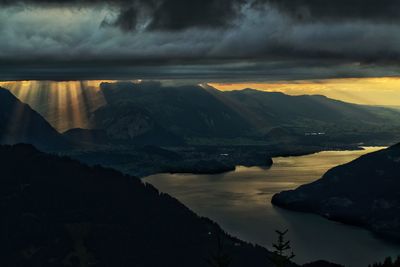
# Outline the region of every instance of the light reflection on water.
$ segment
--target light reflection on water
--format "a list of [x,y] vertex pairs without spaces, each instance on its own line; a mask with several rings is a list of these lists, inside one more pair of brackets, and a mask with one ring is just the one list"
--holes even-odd
[[393,244],[374,237],[371,233],[363,229],[326,220],[315,215],[288,211],[273,207],[270,202],[272,195],[283,190],[293,189],[303,184],[311,182],[319,178],[329,169],[335,166],[346,163],[366,153],[375,151],[381,148],[367,148],[363,151],[328,151],[306,156],[282,158],[275,158],[273,167],[269,169],[254,167],[250,168],[238,167],[236,171],[217,175],[167,174],[157,174],[144,179],[162,191],[174,196],[198,214],[212,219],[219,223],[226,231],[244,240],[270,248],[276,237],[274,233],[275,229],[289,229],[289,238],[291,239],[297,262],[303,263],[318,259],[324,259],[354,267],[365,267],[377,260],[382,260],[387,256],[400,254],[400,245]]

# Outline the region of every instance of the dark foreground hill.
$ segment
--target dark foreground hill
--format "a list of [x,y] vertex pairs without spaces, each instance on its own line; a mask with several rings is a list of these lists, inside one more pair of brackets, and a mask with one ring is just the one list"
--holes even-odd
[[302,186],[295,190],[282,192],[274,196],[272,201],[275,205],[293,210],[316,213],[330,219],[347,223],[364,226],[376,233],[395,239],[400,240],[400,143],[387,149],[365,155],[356,160],[344,165],[336,167],[330,170],[319,180],[310,184]]
[[5,144],[28,143],[33,144],[38,147],[45,150],[58,150],[68,148],[68,143],[64,139],[43,117],[33,110],[28,105],[21,102],[12,94],[7,89],[0,88],[0,144]]
[[[250,245],[228,236],[214,223],[207,219],[199,217],[172,197],[158,192],[155,188],[136,179],[112,170],[99,167],[88,167],[70,159],[41,153],[30,145],[18,145],[14,146],[0,146],[0,266],[167,266],[207,266],[207,259],[222,252],[232,256],[232,266],[270,266],[266,249]],[[217,250],[218,238],[224,243],[223,249]]]

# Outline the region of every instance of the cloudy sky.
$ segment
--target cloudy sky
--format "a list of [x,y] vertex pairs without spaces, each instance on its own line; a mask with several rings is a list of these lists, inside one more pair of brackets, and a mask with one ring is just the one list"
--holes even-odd
[[238,81],[292,80],[374,76],[395,76],[399,74],[400,44],[400,1],[393,0],[189,0],[14,0],[0,0],[0,80],[39,79],[188,79],[214,81]]

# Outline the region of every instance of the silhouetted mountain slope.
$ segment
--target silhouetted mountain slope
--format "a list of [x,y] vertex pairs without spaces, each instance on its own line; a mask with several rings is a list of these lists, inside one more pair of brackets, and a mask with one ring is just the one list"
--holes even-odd
[[[284,129],[294,137],[303,141],[305,134],[317,132],[324,133],[323,140],[353,143],[377,140],[393,140],[395,136],[394,131],[400,129],[400,113],[391,109],[358,105],[343,102],[327,98],[323,96],[290,96],[280,93],[265,92],[249,89],[240,91],[222,92],[211,87],[191,86],[171,87],[152,82],[138,83],[101,83],[101,90],[108,104],[94,113],[93,118],[93,124],[95,128],[102,128],[113,134],[113,130],[121,134],[127,135],[135,125],[142,125],[141,130],[152,129],[149,125],[156,125],[177,136],[189,138],[228,138],[235,137],[258,138],[269,138],[268,133],[278,127]],[[131,127],[120,128],[122,123]],[[296,141],[289,137],[284,140]]]
[[330,124],[336,124],[341,127],[345,126],[349,127],[348,123],[355,123],[358,125],[381,124],[382,114],[377,113],[384,110],[389,114],[400,116],[397,112],[376,107],[370,107],[348,103],[328,98],[324,96],[316,95],[289,96],[282,93],[266,92],[250,89],[239,91],[223,92],[222,94],[238,105],[242,105],[244,110],[250,115],[252,119],[258,119],[257,123],[266,127],[277,124],[282,125],[286,124],[301,127],[307,126],[308,127],[312,126],[311,122],[318,122],[319,124],[313,126],[315,130],[326,130],[323,126],[327,127]]
[[150,112],[145,109],[124,103],[119,104],[121,105],[109,105],[101,108],[94,112],[94,122],[97,128],[104,129],[109,139],[116,143],[120,142],[127,143],[139,144],[143,145],[147,144],[158,145],[180,145],[184,142],[182,138],[174,134],[159,124],[159,120],[154,119]]
[[302,265],[304,267],[344,267],[344,266],[332,263],[325,261],[317,261],[315,262]]
[[[103,83],[101,87],[106,100],[110,105],[109,109],[113,110],[116,105],[123,105],[127,108],[128,106],[147,111],[149,115],[161,126],[181,136],[231,137],[235,137],[246,133],[249,126],[246,119],[242,117],[239,113],[226,106],[211,94],[205,90],[198,86],[166,87],[162,87],[159,83],[151,82],[141,84],[127,83]],[[98,121],[96,115],[96,126]]]
[[30,143],[36,145],[36,146],[46,150],[63,149],[68,147],[67,143],[57,131],[51,127],[49,123],[36,112],[27,105],[21,102],[6,89],[0,88],[0,144]]
[[[100,91],[86,88],[90,93],[84,94],[79,101],[70,99],[71,103],[84,119],[86,127],[105,131],[108,139],[113,143],[138,144],[152,144],[166,146],[181,145],[183,141],[195,145],[214,144],[225,145],[222,139],[242,138],[240,144],[253,144],[253,142],[319,144],[329,145],[335,143],[356,144],[362,142],[370,144],[390,144],[396,141],[397,133],[400,129],[400,112],[394,109],[357,105],[331,99],[321,96],[290,96],[280,93],[273,93],[247,89],[239,91],[223,92],[208,86],[191,85],[185,86],[164,86],[160,83],[154,82],[133,83],[129,82],[118,82],[114,83],[101,83]],[[52,124],[80,128],[82,121],[70,117],[71,108],[64,106],[59,110],[48,104],[45,96],[49,94],[48,88],[43,88],[43,95],[40,88],[35,93],[43,98],[27,99],[30,103],[35,104]],[[88,94],[95,99],[102,98],[99,105],[86,105]],[[272,134],[277,127],[286,133],[283,137]],[[61,88],[65,94],[70,95],[72,88]],[[321,136],[307,135],[321,132]],[[79,109],[75,107],[80,102]]]
[[0,146],[0,266],[167,266],[207,266],[206,260],[217,253],[217,237],[220,236],[224,244],[224,252],[232,257],[232,266],[269,266],[267,257],[268,253],[265,249],[246,244],[223,233],[217,225],[207,219],[200,218],[172,197],[158,192],[153,186],[143,183],[138,179],[126,176],[112,170],[99,167],[89,167],[72,160],[42,153],[27,144],[14,146]]
[[295,190],[282,192],[274,196],[272,200],[273,204],[286,208],[301,211],[316,213],[330,219],[352,224],[360,225],[364,226],[377,233],[400,240],[400,143],[387,149],[365,155],[356,160],[344,165],[336,167],[330,170],[320,179],[310,184],[302,186]]

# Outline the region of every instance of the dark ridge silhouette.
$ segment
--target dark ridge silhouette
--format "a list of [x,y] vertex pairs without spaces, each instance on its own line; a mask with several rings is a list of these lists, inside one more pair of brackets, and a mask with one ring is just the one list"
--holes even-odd
[[[140,84],[128,83],[104,83],[101,85],[102,91],[109,105],[99,110],[94,113],[94,125],[101,128],[104,127],[104,121],[109,121],[109,117],[113,114],[119,114],[119,120],[123,119],[130,122],[139,120],[143,122],[143,117],[148,118],[146,121],[163,128],[179,136],[186,137],[200,136],[207,137],[234,137],[245,135],[249,126],[248,122],[237,112],[228,108],[210,93],[198,86],[169,87],[165,88],[158,83],[152,82]],[[107,124],[109,132],[116,126],[112,124]],[[135,118],[140,111],[143,115],[138,118]],[[125,112],[133,109],[135,112]],[[107,116],[102,115],[107,111]]]
[[95,128],[102,129],[105,131],[109,139],[114,143],[124,143],[145,145],[149,144],[154,145],[173,145],[175,146],[184,144],[183,137],[174,134],[161,125],[146,109],[126,104],[122,104],[118,105],[111,105],[100,108],[94,112],[93,117]]
[[[208,86],[191,85],[181,86],[164,86],[160,83],[154,82],[133,83],[129,82],[118,82],[114,83],[101,83],[99,93],[92,88],[84,89],[80,109],[86,118],[84,125],[67,119],[71,112],[55,113],[48,104],[46,99],[49,95],[49,88],[38,89],[38,97],[27,99],[28,103],[38,111],[52,124],[63,129],[84,128],[104,131],[107,135],[101,140],[94,138],[94,142],[117,144],[170,146],[193,145],[205,145],[209,144],[226,145],[233,142],[245,145],[251,145],[255,143],[272,144],[294,144],[331,146],[341,144],[352,145],[362,143],[384,145],[396,143],[397,134],[400,129],[400,112],[394,109],[351,104],[316,95],[291,96],[280,93],[266,92],[250,89],[228,92],[223,92]],[[88,96],[97,97],[100,95],[105,98],[105,104],[100,107],[89,104]],[[75,133],[67,137],[74,142],[80,142],[79,137],[83,135],[85,141],[87,133]]]
[[230,266],[272,266],[268,260],[270,253],[261,247],[250,245],[227,235],[214,223],[208,219],[199,217],[172,197],[157,191],[153,186],[142,183],[139,179],[123,175],[116,171],[99,167],[89,167],[71,159],[47,154],[40,152],[30,145],[17,145],[13,146],[0,146],[0,241],[0,266],[195,266],[207,266],[207,259],[217,245],[215,241],[216,236],[220,236],[224,243],[224,250],[232,259]]
[[68,148],[69,146],[68,142],[41,116],[35,111],[31,109],[28,105],[21,102],[12,94],[7,89],[0,88],[0,144],[30,143],[44,150],[62,150]]
[[304,267],[344,267],[344,266],[332,263],[325,261],[315,261],[317,262],[309,263],[302,265]]
[[[248,89],[239,91],[223,92],[210,87],[198,86],[163,86],[159,83],[153,82],[134,83],[124,82],[115,83],[101,83],[101,90],[108,104],[93,113],[92,122],[95,128],[103,129],[112,135],[125,136],[149,132],[156,126],[170,133],[190,141],[197,138],[233,138],[244,137],[278,143],[285,142],[310,142],[315,144],[328,143],[352,144],[362,142],[393,143],[400,128],[400,112],[391,109],[352,104],[317,95],[289,96],[282,93],[274,93]],[[284,133],[283,137],[276,134],[280,132]],[[312,133],[322,133],[316,136]]]
[[400,241],[400,196],[399,192],[400,184],[400,143],[389,148],[376,152],[365,155],[349,163],[334,168],[325,173],[322,178],[314,182],[300,187],[295,190],[287,191],[276,194],[272,200],[273,204],[281,207],[300,211],[316,213],[321,215],[329,219],[351,224],[363,226],[384,237]]

